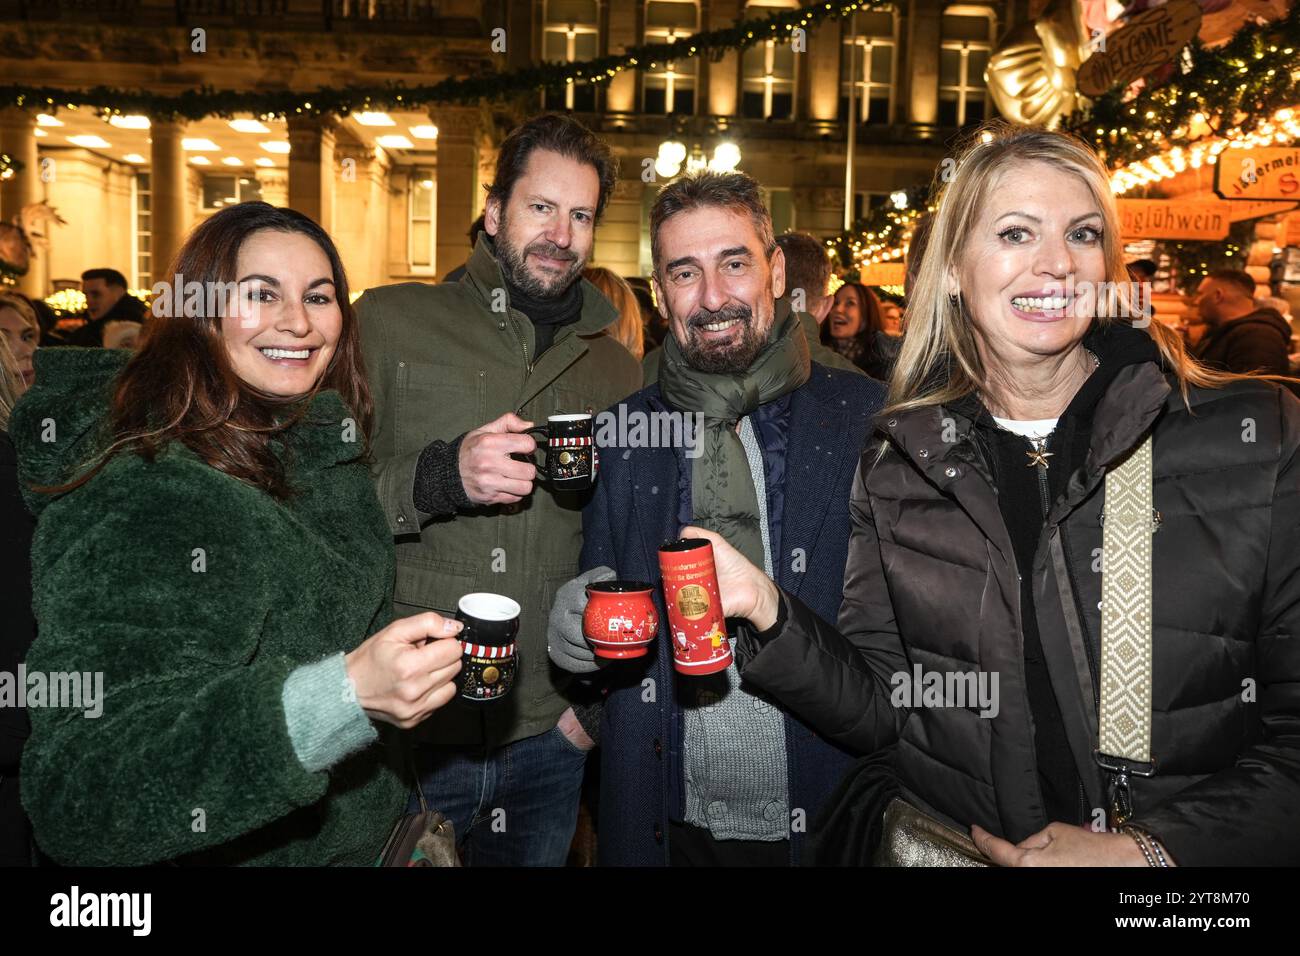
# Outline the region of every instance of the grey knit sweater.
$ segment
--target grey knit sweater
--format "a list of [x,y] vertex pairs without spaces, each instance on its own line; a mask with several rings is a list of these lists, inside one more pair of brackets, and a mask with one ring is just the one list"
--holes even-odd
[[[778,841],[789,837],[789,808],[786,743],[783,713],[766,699],[741,688],[739,674],[734,661],[725,672],[705,678],[687,678],[682,701],[685,719],[684,756],[686,805],[685,822],[706,829],[718,840]],[[774,575],[769,534],[765,474],[761,447],[748,416],[741,423],[740,433],[757,493],[766,574]]]

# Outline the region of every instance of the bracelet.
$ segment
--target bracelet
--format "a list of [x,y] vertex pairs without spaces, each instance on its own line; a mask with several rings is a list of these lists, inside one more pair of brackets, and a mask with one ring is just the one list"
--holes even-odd
[[[1135,825],[1129,824],[1120,828],[1121,832],[1128,833],[1139,845],[1150,866],[1168,868],[1169,864],[1162,847],[1157,839],[1148,832]],[[1152,852],[1155,856],[1153,860]]]
[[1143,836],[1142,832],[1131,826],[1124,826],[1120,828],[1120,832],[1126,834],[1136,842],[1150,867],[1158,866]]
[[1158,866],[1168,868],[1169,864],[1161,844],[1157,838],[1153,836],[1150,832],[1137,825],[1130,824],[1129,826],[1142,834],[1149,843],[1158,860]]

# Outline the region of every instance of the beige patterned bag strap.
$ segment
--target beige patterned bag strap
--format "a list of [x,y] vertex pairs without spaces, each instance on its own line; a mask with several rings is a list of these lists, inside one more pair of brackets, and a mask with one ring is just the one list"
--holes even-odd
[[1103,521],[1102,598],[1098,763],[1111,772],[1111,826],[1118,826],[1133,815],[1128,775],[1151,776],[1155,771],[1155,761],[1151,753],[1152,645],[1152,539],[1161,519],[1153,507],[1152,468],[1152,446],[1150,434],[1124,462],[1106,474]]

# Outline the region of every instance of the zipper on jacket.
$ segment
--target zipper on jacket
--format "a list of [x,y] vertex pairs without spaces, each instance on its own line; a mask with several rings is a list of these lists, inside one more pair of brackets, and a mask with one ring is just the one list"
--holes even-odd
[[519,324],[512,314],[512,321],[515,326],[515,331],[519,338],[522,349],[525,364],[526,376],[531,375],[532,370],[532,366],[527,345],[526,339],[522,334]]
[[1050,509],[1049,490],[1047,468],[1045,463],[1040,462],[1036,465],[1038,480],[1038,485],[1043,518],[1046,519]]
[[[1050,497],[1047,464],[1041,459],[1036,466],[1042,513],[1045,521],[1050,511]],[[1088,820],[1086,791],[1081,778],[1076,778],[1078,790],[1078,824],[1087,826]],[[1079,615],[1085,648],[1090,658],[1089,638],[1082,623],[1082,615]],[[1067,572],[1070,576],[1072,590],[1076,594],[1073,572],[1068,559],[1068,551],[1066,551],[1066,560]],[[1050,438],[1044,440],[1042,450],[1046,451],[1050,443]],[[1063,533],[1063,526],[1057,528]],[[1031,447],[1035,444],[1031,441]],[[1064,549],[1064,539],[1062,545]]]

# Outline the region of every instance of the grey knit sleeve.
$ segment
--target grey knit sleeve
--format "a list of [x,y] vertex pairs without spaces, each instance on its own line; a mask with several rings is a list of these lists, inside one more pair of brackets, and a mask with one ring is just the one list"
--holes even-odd
[[426,447],[419,458],[414,476],[413,497],[415,506],[422,512],[437,517],[453,516],[459,510],[472,508],[473,504],[465,492],[459,471],[459,450],[464,434],[449,442],[436,440]]

